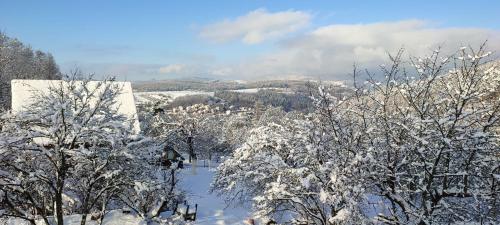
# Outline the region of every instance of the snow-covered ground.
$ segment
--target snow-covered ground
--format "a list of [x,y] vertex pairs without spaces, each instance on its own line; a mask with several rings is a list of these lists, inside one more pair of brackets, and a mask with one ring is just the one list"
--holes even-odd
[[[170,100],[174,100],[176,98],[184,96],[201,95],[214,96],[214,92],[204,91],[157,91],[153,92],[134,92],[134,98],[137,103],[142,103],[154,100],[157,100],[167,98]],[[229,91],[243,93],[256,93],[260,90],[267,89],[275,90],[281,92],[287,91],[283,88],[250,88],[248,89],[244,89],[226,90]]]
[[[223,198],[209,192],[209,188],[215,172],[215,168],[203,167],[202,162],[196,167],[192,167],[188,165],[181,172],[180,188],[186,191],[187,202],[193,207],[198,203],[197,220],[188,224],[197,225],[244,225],[246,220],[250,217],[250,206],[227,207]],[[108,213],[105,217],[103,223],[105,225],[146,225],[146,222],[140,218],[132,214],[123,214],[119,209]],[[80,224],[80,215],[65,216],[65,225],[75,225]],[[0,220],[0,225],[28,225],[29,223],[16,219],[12,219],[7,221]],[[96,225],[95,221],[91,221],[89,215],[87,225]]]
[[250,88],[248,89],[243,89],[229,90],[229,91],[241,93],[256,93],[260,90],[273,90],[277,92],[284,93],[291,93],[288,89],[284,88]]
[[137,104],[146,103],[146,102],[168,98],[170,100],[172,100],[178,97],[184,96],[197,95],[204,95],[213,96],[215,92],[199,91],[160,91],[156,92],[134,92],[134,97]]
[[326,81],[321,81],[321,83],[335,86],[344,87],[348,87],[348,85],[346,85],[351,83],[351,81],[347,80],[342,80],[338,81],[334,80],[324,80]]
[[[215,172],[215,164],[209,169],[208,164],[199,162],[198,166],[194,167],[187,163],[185,169],[181,170],[180,189],[186,191],[186,199],[192,210],[195,204],[198,204],[197,220],[188,224],[197,225],[243,225],[245,220],[250,217],[249,207],[227,207],[222,197],[209,193],[209,188]],[[102,225],[146,225],[146,222],[134,214],[124,214],[119,210],[115,210],[106,214]],[[4,220],[0,219],[0,225],[29,225],[29,223],[23,220],[14,218],[9,220]],[[76,225],[81,223],[81,215],[65,216],[65,225]],[[96,225],[97,222],[90,220],[90,214],[87,218],[87,225]],[[44,224],[41,220],[39,224]]]
[[250,206],[230,207],[226,207],[224,199],[214,194],[208,192],[216,168],[201,167],[199,166],[195,168],[186,167],[182,172],[181,183],[181,188],[187,192],[187,197],[188,203],[194,207],[194,204],[198,204],[197,220],[190,224],[205,225],[237,225],[246,224],[244,221],[250,218]]
[[[110,212],[106,214],[103,221],[103,225],[146,225],[145,221],[135,215],[131,214],[123,214],[120,210],[116,210]],[[79,225],[81,221],[81,215],[71,215],[69,216],[65,216],[64,225]],[[30,224],[26,221],[15,218],[7,220],[0,220],[0,225],[28,225]],[[90,216],[88,216],[86,224],[89,225],[97,225],[97,222],[90,219]],[[41,220],[36,224],[44,224]]]
[[[178,97],[196,95],[201,95],[214,96],[214,92],[204,91],[159,91],[155,92],[135,92],[133,93],[136,104],[143,104],[147,102],[152,101],[159,100],[167,98],[171,101]],[[288,90],[290,89],[282,88],[247,88],[249,89],[244,89],[226,90],[229,91],[241,93],[256,93],[260,90],[274,90],[281,93],[293,93]]]

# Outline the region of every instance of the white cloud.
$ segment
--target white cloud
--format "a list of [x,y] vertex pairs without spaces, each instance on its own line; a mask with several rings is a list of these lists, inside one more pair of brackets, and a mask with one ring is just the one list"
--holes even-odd
[[222,67],[220,68],[216,68],[212,70],[210,74],[216,76],[225,76],[232,75],[234,71],[233,70],[232,68],[228,67]]
[[428,54],[439,45],[444,45],[442,52],[447,53],[457,50],[460,46],[469,45],[477,47],[488,38],[489,50],[500,50],[500,31],[476,28],[443,28],[433,27],[431,23],[419,20],[404,20],[406,21],[387,22],[364,24],[353,24],[331,25],[318,28],[300,37],[284,42],[279,50],[256,58],[248,62],[235,65],[234,74],[240,74],[247,79],[273,77],[309,77],[325,79],[346,79],[355,62],[364,68],[373,69],[387,60],[387,52],[393,53],[403,46],[407,53],[416,56],[423,56]]
[[201,29],[200,36],[209,40],[216,42],[225,42],[240,39],[243,43],[250,44],[255,44],[270,39],[284,36],[308,25],[311,17],[311,14],[305,12],[292,10],[272,13],[264,9],[258,9],[249,13],[231,20],[227,19],[223,21],[207,25]]
[[[424,56],[430,53],[437,45],[444,45],[443,54],[458,50],[461,46],[470,45],[477,48],[483,41],[488,40],[488,51],[500,51],[500,31],[488,29],[455,27],[451,28],[437,27],[432,23],[420,20],[405,20],[400,21],[360,24],[333,24],[317,28],[292,39],[289,38],[280,42],[278,49],[265,53],[260,56],[245,58],[238,62],[225,63],[211,58],[187,61],[182,64],[159,65],[153,64],[121,63],[79,64],[84,71],[107,75],[116,75],[129,80],[145,80],[154,78],[158,79],[200,76],[206,76],[214,78],[241,79],[249,80],[256,79],[293,79],[297,78],[348,79],[351,72],[353,63],[373,71],[377,70],[378,65],[387,63],[387,52],[393,53],[403,46],[409,54],[416,56]],[[68,65],[62,64],[62,70],[74,69],[74,63]],[[243,38],[242,34],[237,38]]]
[[159,73],[164,74],[169,74],[178,73],[185,69],[185,65],[181,64],[172,64],[170,65],[169,65],[159,68]]

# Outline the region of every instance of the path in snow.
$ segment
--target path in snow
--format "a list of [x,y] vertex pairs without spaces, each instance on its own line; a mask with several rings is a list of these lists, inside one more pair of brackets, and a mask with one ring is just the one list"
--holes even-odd
[[[197,220],[189,224],[196,225],[247,225],[243,222],[250,217],[250,206],[244,207],[227,207],[222,197],[209,193],[208,191],[214,175],[215,169],[206,167],[198,167],[195,169],[191,168],[189,164],[181,171],[180,184],[181,188],[186,191],[187,202],[194,208],[194,204],[198,204]],[[129,214],[123,214],[117,211],[113,211],[106,215],[104,222],[105,225],[145,225],[146,223],[136,216]],[[65,225],[75,225],[80,224],[80,215],[65,216]],[[13,225],[28,225],[28,223],[21,222],[18,218],[6,221],[0,220],[0,224]],[[87,224],[91,225],[95,225],[95,221],[90,221],[89,215]]]
[[188,203],[193,207],[197,202],[198,206],[197,219],[193,224],[204,225],[243,225],[246,219],[250,218],[250,206],[246,207],[241,206],[239,207],[227,207],[222,197],[209,193],[209,188],[213,178],[215,168],[210,169],[207,167],[201,167],[193,168],[187,167],[181,171],[180,185],[182,189],[186,191]]

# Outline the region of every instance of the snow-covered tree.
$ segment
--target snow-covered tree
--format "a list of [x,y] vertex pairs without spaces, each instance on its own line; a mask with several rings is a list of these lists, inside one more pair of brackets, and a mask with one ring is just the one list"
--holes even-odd
[[488,61],[489,54],[482,45],[478,50],[463,48],[451,56],[442,58],[438,49],[428,57],[403,61],[403,50],[391,58],[391,66],[381,66],[381,71],[385,78],[378,82],[370,72],[369,79],[362,87],[356,81],[351,95],[346,92],[340,95],[328,87],[320,86],[312,98],[316,109],[312,114],[290,116],[286,119],[278,119],[283,116],[270,117],[253,130],[246,142],[219,167],[212,190],[227,194],[230,200],[252,201],[257,216],[287,219],[318,224],[360,224],[369,222],[392,224],[429,224],[463,222],[498,223],[500,157],[499,153],[500,111],[500,71],[497,63]]
[[[319,98],[325,105],[319,108],[325,122],[331,129],[333,138],[342,148],[350,151],[354,157],[365,158],[366,162],[357,168],[362,172],[353,177],[361,181],[367,198],[364,202],[373,205],[371,212],[377,214],[376,219],[381,222],[393,224],[416,224],[447,223],[459,221],[493,223],[498,220],[498,161],[499,86],[497,65],[484,61],[489,55],[482,46],[478,51],[462,48],[454,55],[447,57],[441,57],[438,49],[428,57],[419,59],[412,59],[406,64],[402,59],[403,51],[391,58],[393,65],[381,67],[385,77],[384,81],[369,80],[365,87],[357,87],[355,95],[347,99],[340,99],[321,93]],[[411,65],[415,70],[407,69]],[[341,121],[351,121],[346,124]]]
[[0,109],[6,109],[10,108],[11,100],[11,85],[10,81],[13,79],[47,79],[52,80],[61,78],[61,74],[57,65],[53,57],[50,53],[46,53],[39,51],[34,51],[28,46],[22,43],[18,39],[8,37],[2,32],[0,32]]
[[498,176],[500,172],[499,143],[500,100],[497,95],[500,87],[498,66],[485,61],[489,54],[482,45],[478,50],[463,47],[454,55],[442,58],[438,49],[428,57],[411,60],[409,64],[415,68],[415,72],[405,69],[401,57],[401,53],[392,58],[393,65],[381,68],[386,78],[383,82],[370,81],[369,85],[373,90],[363,97],[369,99],[369,109],[362,111],[366,116],[361,117],[369,130],[363,149],[373,156],[369,169],[370,191],[382,198],[378,219],[384,222],[395,224],[415,224],[448,223],[459,221],[472,222],[493,223],[499,219],[498,210],[499,193]]
[[235,149],[241,146],[246,140],[249,135],[250,130],[254,127],[253,120],[252,122],[253,116],[250,111],[245,108],[241,108],[239,112],[229,114],[231,115],[226,115],[223,120],[222,127],[220,128],[222,133],[219,135],[220,142],[224,143],[227,148],[225,152],[229,153]]
[[183,198],[183,193],[177,188],[178,178],[178,172],[177,163],[174,163],[168,167],[162,164],[162,160],[163,148],[165,144],[150,138],[142,138],[144,139],[130,143],[128,147],[131,155],[130,160],[126,162],[129,169],[126,188],[119,195],[120,200],[128,207],[147,221],[157,220],[161,213],[168,210],[172,211],[175,208],[176,204],[181,202]]
[[[359,198],[361,189],[357,189],[344,185],[337,185],[342,181],[338,181],[334,184],[329,180],[335,168],[329,162],[330,156],[325,148],[324,136],[310,117],[293,114],[288,114],[274,123],[270,122],[251,131],[248,139],[241,147],[235,150],[231,157],[220,165],[212,186],[212,190],[226,195],[231,202],[252,201],[256,216],[264,220],[271,219],[300,223],[329,224],[336,219],[349,219],[349,221],[358,221],[355,213],[347,214],[356,210],[355,202],[347,200]],[[328,194],[335,191],[343,195],[333,197]],[[340,173],[338,180],[346,181]]]
[[125,188],[118,193],[119,202],[136,213],[145,220],[149,222],[154,221],[162,223],[160,216],[161,212],[174,210],[177,204],[183,201],[183,192],[179,189],[177,184],[179,180],[179,171],[177,163],[169,165],[164,165],[165,147],[176,147],[176,141],[185,143],[183,139],[179,141],[177,135],[172,128],[176,127],[166,109],[171,100],[168,96],[162,96],[153,102],[149,102],[138,106],[138,116],[141,123],[142,135],[128,145],[130,157],[125,163],[129,169],[127,175]]
[[49,217],[54,215],[57,224],[62,225],[65,214],[75,212],[83,213],[83,220],[103,195],[120,185],[120,177],[126,172],[121,162],[127,158],[126,142],[129,136],[130,124],[127,118],[117,112],[116,96],[120,93],[121,87],[110,80],[92,82],[88,79],[81,81],[71,80],[55,81],[48,91],[34,91],[32,103],[22,111],[5,115],[0,140],[0,172],[1,207],[5,210],[2,216],[18,217],[27,220],[33,224],[40,219],[49,224]]
[[167,131],[164,125],[166,119],[166,108],[171,101],[171,98],[168,96],[160,96],[153,101],[148,101],[142,104],[137,105],[138,116],[140,123],[141,129],[144,135],[150,137],[159,137]]
[[186,107],[180,106],[168,111],[166,110],[156,113],[149,113],[153,115],[148,117],[149,130],[150,134],[167,142],[172,145],[177,149],[187,152],[190,162],[195,156],[200,154],[204,157],[208,157],[210,150],[214,148],[219,141],[213,136],[221,130],[223,122],[221,121],[226,112],[217,106],[198,104]]

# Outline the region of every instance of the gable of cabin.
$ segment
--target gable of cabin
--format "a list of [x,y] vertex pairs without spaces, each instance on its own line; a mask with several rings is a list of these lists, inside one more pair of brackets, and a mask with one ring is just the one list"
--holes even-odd
[[[36,100],[36,93],[48,93],[50,88],[58,86],[63,82],[67,83],[67,81],[59,80],[19,80],[15,79],[11,81],[12,100],[11,102],[12,106],[11,108],[13,113],[21,112],[22,111]],[[140,132],[140,126],[137,114],[137,111],[133,95],[132,87],[130,82],[121,82],[113,81],[113,84],[117,84],[121,89],[120,93],[116,97],[116,105],[118,113],[125,115],[132,123],[132,133],[137,134]],[[86,84],[91,88],[97,87],[100,81],[91,81]],[[81,82],[82,86],[83,82]]]

